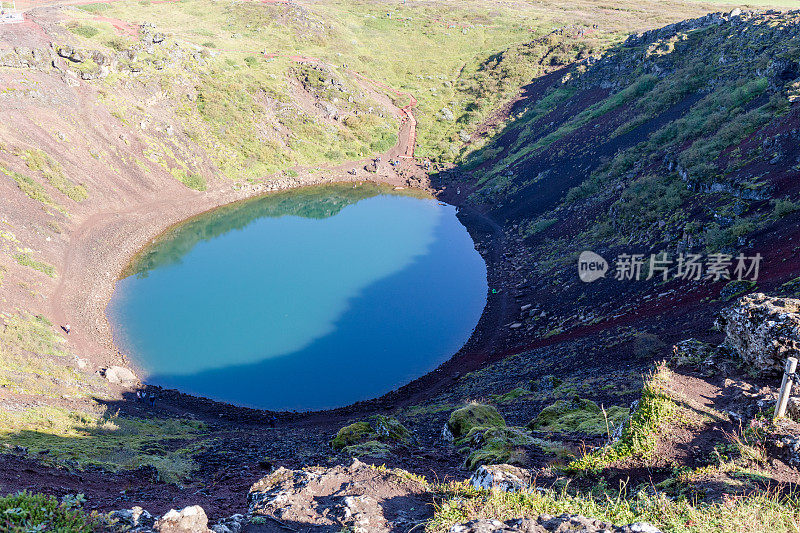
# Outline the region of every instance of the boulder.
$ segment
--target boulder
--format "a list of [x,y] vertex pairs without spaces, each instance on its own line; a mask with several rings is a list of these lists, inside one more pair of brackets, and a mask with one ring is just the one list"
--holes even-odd
[[496,409],[492,406],[474,403],[454,411],[451,415],[446,425],[447,430],[456,438],[459,438],[468,435],[472,429],[480,427],[506,427],[506,422]]
[[726,334],[724,345],[730,348],[754,371],[763,378],[781,375],[787,356],[798,356],[798,343],[800,339],[800,299],[768,297],[760,292],[741,297],[736,304],[722,311],[716,325]]
[[151,529],[155,524],[155,518],[147,511],[137,506],[130,509],[112,511],[109,515],[111,526],[117,528],[121,526],[132,529]]
[[526,471],[516,466],[505,464],[498,465],[484,465],[479,467],[469,480],[473,487],[480,490],[492,490],[504,492],[521,492],[526,490],[529,485],[527,480],[530,476]]
[[118,366],[113,366],[102,370],[102,375],[111,383],[117,384],[135,382],[137,381],[135,374],[130,370],[126,368]]
[[196,505],[184,508],[179,511],[172,509],[156,521],[154,529],[160,533],[210,533],[211,531],[208,527],[208,519],[206,514],[202,507]]

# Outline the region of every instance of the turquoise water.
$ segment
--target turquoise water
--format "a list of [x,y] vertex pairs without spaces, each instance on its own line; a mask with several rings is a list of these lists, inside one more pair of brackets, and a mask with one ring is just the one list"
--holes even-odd
[[469,337],[485,305],[487,286],[485,265],[453,208],[432,200],[386,193],[386,189],[365,185],[327,187],[273,195],[213,211],[171,230],[135,261],[120,281],[108,309],[116,342],[146,375],[146,382],[241,405],[271,409],[309,410],[335,407],[378,396],[432,370],[458,350]]

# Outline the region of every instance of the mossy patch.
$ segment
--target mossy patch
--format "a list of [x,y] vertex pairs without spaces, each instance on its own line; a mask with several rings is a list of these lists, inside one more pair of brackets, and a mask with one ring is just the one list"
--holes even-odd
[[456,441],[456,445],[461,447],[460,452],[469,454],[465,461],[465,467],[470,470],[475,470],[479,465],[490,464],[525,464],[525,454],[522,447],[534,444],[535,440],[524,428],[508,427],[490,427],[488,428],[473,428],[468,435]]
[[592,400],[576,398],[572,400],[559,400],[542,410],[538,416],[527,425],[533,430],[563,432],[581,432],[594,435],[601,435],[606,434],[622,423],[629,411],[626,407],[612,406],[605,411]]
[[532,394],[531,391],[522,387],[518,387],[504,394],[492,395],[491,398],[493,402],[500,403],[506,403],[511,402],[518,398]]
[[390,452],[390,447],[384,443],[376,440],[372,440],[363,443],[347,446],[342,449],[347,454],[354,457],[368,456],[381,458],[388,456]]
[[502,427],[507,426],[505,421],[495,407],[486,405],[474,403],[454,411],[451,415],[447,423],[447,427],[454,437],[458,439],[467,435],[475,428]]
[[341,450],[348,446],[356,444],[364,440],[378,436],[368,422],[360,421],[341,428],[331,442],[331,446],[337,450]]
[[681,410],[671,396],[665,384],[669,380],[670,372],[664,365],[660,365],[653,374],[646,380],[638,406],[623,429],[621,438],[616,442],[573,461],[564,468],[568,473],[597,472],[611,464],[630,457],[649,458],[656,449],[660,435],[673,421]]
[[352,448],[358,445],[365,445],[370,442],[393,443],[409,443],[412,437],[410,431],[394,418],[382,415],[374,415],[366,421],[360,421],[341,428],[331,442],[331,446],[337,450],[355,450],[362,454],[364,448]]

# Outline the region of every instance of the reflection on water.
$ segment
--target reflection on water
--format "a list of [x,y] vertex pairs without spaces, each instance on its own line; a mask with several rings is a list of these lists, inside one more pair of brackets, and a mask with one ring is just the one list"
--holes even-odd
[[464,344],[485,305],[486,270],[465,229],[456,218],[454,208],[430,200],[387,194],[377,186],[336,186],[274,195],[217,210],[177,227],[137,259],[120,282],[109,309],[118,343],[131,354],[151,382],[222,400],[256,407],[309,409],[339,406],[382,394],[434,368]]

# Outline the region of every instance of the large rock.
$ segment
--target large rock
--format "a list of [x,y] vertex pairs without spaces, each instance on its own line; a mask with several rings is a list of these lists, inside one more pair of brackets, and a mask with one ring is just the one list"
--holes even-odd
[[753,370],[763,377],[781,375],[787,356],[798,356],[798,343],[800,339],[800,300],[794,299],[769,297],[761,293],[755,293],[740,298],[735,305],[722,311],[716,324],[726,333],[725,345],[732,349]]
[[156,521],[154,529],[160,533],[212,533],[208,526],[208,518],[203,508],[197,505],[178,510],[172,509]]
[[102,371],[102,375],[111,383],[117,384],[135,382],[137,381],[135,374],[130,370],[126,368],[118,366],[112,366]]
[[459,438],[468,435],[472,429],[476,428],[497,427],[506,427],[505,420],[493,406],[485,405],[474,403],[457,410],[452,413],[446,425],[446,429],[456,438]]
[[499,465],[484,465],[479,467],[469,480],[473,487],[480,490],[492,490],[506,492],[521,492],[526,490],[530,486],[527,480],[531,477],[525,470],[508,464],[501,464]]
[[153,527],[155,523],[155,518],[147,511],[137,506],[130,509],[119,510],[111,512],[109,516],[111,527],[116,529],[121,528],[147,530]]

